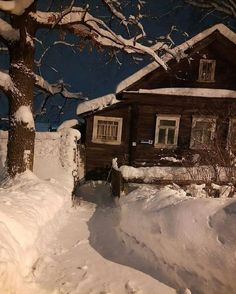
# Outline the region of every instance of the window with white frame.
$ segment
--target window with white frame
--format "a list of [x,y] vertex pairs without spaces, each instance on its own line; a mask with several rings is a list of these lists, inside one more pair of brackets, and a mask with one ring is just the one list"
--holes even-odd
[[231,118],[230,121],[229,126],[228,141],[228,145],[230,148],[235,150],[236,148],[236,118]]
[[155,146],[161,148],[173,148],[177,146],[179,127],[180,116],[178,115],[157,115],[156,123],[155,140]]
[[93,131],[92,138],[92,142],[106,144],[112,144],[117,145],[121,144],[122,126],[123,119],[122,118],[114,117],[94,116]]
[[214,82],[215,80],[215,74],[216,62],[215,60],[205,59],[200,59],[199,70],[199,74],[198,81],[201,82]]
[[207,116],[208,117],[193,117],[192,124],[191,140],[190,147],[193,149],[210,149],[212,144],[212,140],[213,140],[215,136],[216,124],[216,118]]

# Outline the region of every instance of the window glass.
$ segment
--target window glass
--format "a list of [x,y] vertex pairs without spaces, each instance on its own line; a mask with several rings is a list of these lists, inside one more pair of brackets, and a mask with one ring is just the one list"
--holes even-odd
[[179,127],[179,116],[178,116],[157,115],[156,128],[155,145],[156,147],[165,148],[172,148],[176,146],[177,146],[178,135]]
[[165,144],[166,130],[164,129],[160,129],[159,132],[158,143]]
[[215,73],[216,61],[214,60],[205,59],[201,59],[200,61],[199,68],[199,75],[198,80],[201,82],[214,82],[215,80]]
[[176,121],[174,120],[160,120],[160,126],[175,126],[176,125]]
[[96,143],[119,144],[121,143],[122,123],[122,118],[108,117],[96,116],[94,117],[93,132],[93,136],[92,141]]
[[173,145],[174,143],[174,141],[175,129],[169,129],[168,132],[167,144],[169,144]]
[[212,144],[212,140],[214,136],[216,120],[214,119],[202,118],[193,119],[192,133],[191,136],[191,146],[192,148],[205,149],[209,149],[211,144]]

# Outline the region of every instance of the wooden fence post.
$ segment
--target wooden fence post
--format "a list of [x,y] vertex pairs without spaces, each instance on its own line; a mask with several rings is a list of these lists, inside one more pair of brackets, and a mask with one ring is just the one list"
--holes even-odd
[[115,197],[120,197],[122,192],[123,192],[124,188],[124,184],[122,175],[120,171],[116,169],[112,168],[111,175],[111,180],[112,196]]

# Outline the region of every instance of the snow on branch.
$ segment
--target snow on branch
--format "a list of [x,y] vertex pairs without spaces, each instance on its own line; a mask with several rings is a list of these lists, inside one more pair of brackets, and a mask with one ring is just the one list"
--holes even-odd
[[167,65],[165,63],[158,55],[153,49],[141,44],[142,43],[137,42],[138,38],[136,37],[130,39],[126,39],[112,31],[102,20],[92,16],[87,10],[79,7],[73,7],[70,11],[66,13],[62,12],[46,12],[38,11],[35,13],[31,11],[31,16],[39,26],[50,27],[48,28],[59,27],[69,31],[73,33],[74,35],[90,39],[100,45],[114,48],[122,50],[128,53],[148,54],[160,65],[167,69]]
[[14,0],[6,1],[2,0],[1,2],[0,0],[0,10],[9,12],[16,15],[22,15],[29,6],[35,1],[33,0]]
[[16,89],[12,80],[9,74],[5,73],[1,71],[0,72],[0,89],[6,93],[8,92],[12,92],[16,91]]
[[210,9],[218,11],[233,17],[236,17],[236,4],[235,0],[193,0],[185,0],[185,2],[194,6],[209,10]]
[[[121,12],[120,5],[117,0],[102,0],[103,2],[108,8],[113,16],[114,16],[119,20],[121,21],[121,25],[122,23],[127,29],[128,31],[128,27],[129,23],[131,25],[133,24],[137,26],[141,31],[143,36],[145,36],[145,33],[142,25],[139,20],[142,16],[139,11],[139,15],[136,17],[132,15],[131,15],[127,18],[126,19],[125,15]],[[140,5],[138,5],[139,10],[140,10]],[[118,9],[117,7],[118,5]]]
[[11,25],[4,20],[0,18],[0,36],[5,40],[11,42],[19,40],[20,36],[19,30],[14,29]]
[[63,81],[59,81],[58,83],[51,84],[45,80],[42,76],[36,75],[35,76],[35,86],[48,93],[51,95],[61,94],[64,98],[69,98],[85,100],[87,99],[83,98],[82,99],[82,95],[81,92],[71,92],[67,90]]

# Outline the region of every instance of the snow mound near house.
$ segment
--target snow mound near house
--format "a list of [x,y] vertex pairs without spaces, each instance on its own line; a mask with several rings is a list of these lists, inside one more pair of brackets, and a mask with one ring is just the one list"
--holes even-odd
[[195,198],[187,197],[184,191],[177,186],[167,186],[160,189],[149,187],[142,187],[132,192],[126,197],[121,200],[121,212],[119,228],[120,234],[127,247],[137,252],[137,254],[162,275],[168,284],[173,285],[177,288],[188,288],[194,293],[220,294],[235,293],[236,285],[235,275],[236,273],[236,232],[235,228],[236,218],[236,201],[231,199]]
[[40,180],[32,173],[28,171],[23,174],[19,175],[13,180],[9,180],[4,183],[0,189],[0,283],[0,293],[43,293],[33,282],[33,277],[34,265],[39,258],[41,248],[47,244],[52,237],[53,228],[59,225],[58,220],[56,224],[53,220],[55,216],[60,210],[64,206],[69,202],[70,197],[65,189],[55,182],[45,181]]

